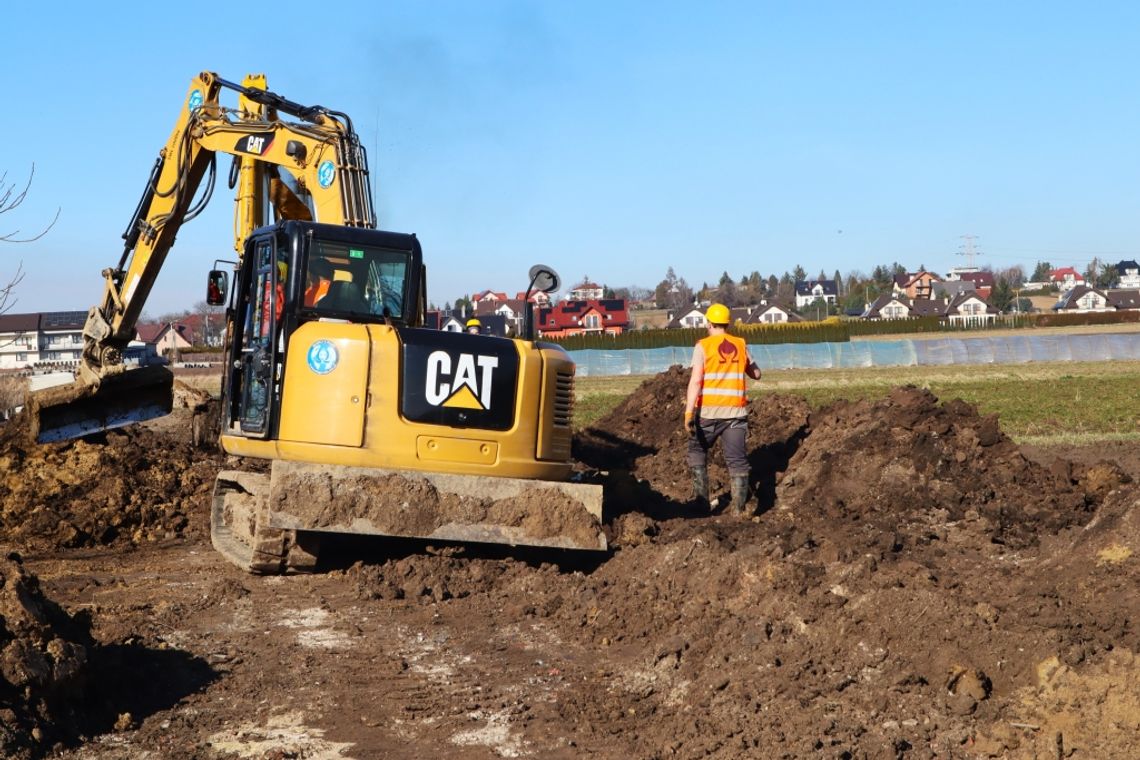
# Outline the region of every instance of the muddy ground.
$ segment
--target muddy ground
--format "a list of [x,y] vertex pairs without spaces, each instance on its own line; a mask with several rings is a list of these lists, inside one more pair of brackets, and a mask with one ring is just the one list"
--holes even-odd
[[[1130,758],[1140,756],[1139,511],[1140,452],[1128,444],[1051,450],[1020,448],[969,405],[903,387],[876,401],[840,402],[815,414],[796,396],[764,395],[751,403],[750,450],[758,515],[746,521],[690,504],[680,423],[686,375],[677,368],[656,376],[574,443],[583,477],[604,480],[610,552],[601,556],[359,540],[326,542],[319,575],[251,578],[225,563],[208,545],[207,507],[213,472],[246,464],[194,444],[190,408],[139,429],[71,443],[31,447],[10,431],[0,446],[0,757],[175,758],[715,758]],[[713,462],[714,493],[727,492],[724,467]]]

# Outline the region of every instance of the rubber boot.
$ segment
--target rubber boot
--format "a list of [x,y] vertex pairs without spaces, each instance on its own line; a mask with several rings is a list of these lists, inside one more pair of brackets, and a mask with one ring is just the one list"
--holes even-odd
[[693,496],[693,500],[698,508],[707,510],[709,507],[709,491],[708,472],[706,466],[693,466],[691,469]]
[[738,515],[747,517],[751,516],[751,511],[747,505],[750,494],[749,489],[749,475],[731,475],[731,501],[728,512]]

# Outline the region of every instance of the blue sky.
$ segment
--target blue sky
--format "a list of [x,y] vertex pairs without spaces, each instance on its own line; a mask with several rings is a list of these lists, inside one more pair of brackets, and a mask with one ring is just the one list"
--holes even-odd
[[[271,89],[291,99],[348,112],[370,154],[373,188],[382,228],[419,234],[428,264],[429,299],[439,304],[482,289],[521,290],[531,263],[553,265],[569,287],[586,277],[611,286],[656,286],[670,266],[692,285],[758,272],[779,275],[800,263],[810,274],[861,271],[892,262],[942,271],[964,264],[962,235],[977,235],[978,263],[997,269],[1044,260],[1083,269],[1090,259],[1140,258],[1140,4],[1121,2],[777,2],[712,3],[534,2],[347,2],[232,4],[208,16],[182,3],[19,4],[7,11],[0,165],[18,183],[35,162],[35,182],[24,206],[0,217],[0,233],[35,232],[61,208],[59,221],[42,240],[22,245],[0,244],[0,276],[25,268],[14,311],[85,309],[99,299],[102,269],[119,261],[122,234],[158,151],[169,134],[192,74],[205,69],[237,82],[248,72],[264,72]],[[185,226],[146,306],[150,315],[189,307],[204,297],[205,270],[231,253],[232,205],[221,184],[207,213]]]

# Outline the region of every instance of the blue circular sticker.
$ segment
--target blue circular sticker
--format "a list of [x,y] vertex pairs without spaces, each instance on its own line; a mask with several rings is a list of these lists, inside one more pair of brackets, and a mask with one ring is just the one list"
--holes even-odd
[[318,167],[318,181],[321,187],[325,189],[329,188],[333,183],[335,176],[335,168],[332,160],[324,160]]
[[339,358],[337,349],[331,341],[322,339],[314,342],[310,347],[307,353],[307,362],[310,369],[317,374],[324,375],[334,370],[338,363]]
[[204,99],[200,89],[193,89],[189,97],[188,107],[191,112],[199,108],[202,104]]

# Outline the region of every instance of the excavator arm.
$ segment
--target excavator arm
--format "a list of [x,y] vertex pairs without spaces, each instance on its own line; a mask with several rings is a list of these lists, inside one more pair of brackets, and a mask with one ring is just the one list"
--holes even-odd
[[[301,219],[354,227],[375,228],[366,155],[347,115],[319,106],[305,106],[266,90],[264,77],[252,75],[239,85],[205,71],[192,80],[174,128],[154,164],[140,200],[123,236],[125,248],[117,265],[103,270],[104,288],[102,299],[90,309],[83,332],[84,347],[77,379],[72,383],[32,394],[29,405],[32,433],[40,442],[70,438],[158,416],[170,411],[171,374],[162,366],[127,370],[122,359],[152,288],[182,225],[196,217],[210,200],[216,183],[218,153],[234,157],[228,184],[235,192],[235,248],[241,256],[245,239],[273,213],[275,220]],[[219,102],[223,89],[239,93],[238,108],[227,108]]]

